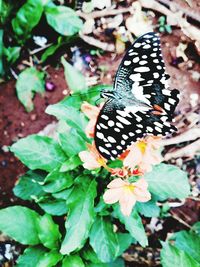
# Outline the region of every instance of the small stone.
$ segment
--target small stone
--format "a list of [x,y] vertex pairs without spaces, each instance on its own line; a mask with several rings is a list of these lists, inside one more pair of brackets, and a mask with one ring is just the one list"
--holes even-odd
[[36,114],[32,114],[30,118],[31,118],[32,121],[35,121],[37,117],[37,115]]
[[63,90],[62,94],[64,95],[68,95],[68,90],[64,89],[66,90]]
[[25,126],[24,122],[21,122],[20,124],[23,128]]

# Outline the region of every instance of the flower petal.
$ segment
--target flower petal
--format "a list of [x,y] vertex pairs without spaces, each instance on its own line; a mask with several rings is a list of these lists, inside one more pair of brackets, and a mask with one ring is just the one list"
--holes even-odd
[[83,166],[85,169],[89,169],[90,170],[95,169],[101,167],[101,166],[94,156],[89,152],[87,151],[81,151],[79,154],[79,156],[82,162],[84,162]]
[[134,186],[141,189],[147,189],[148,188],[148,184],[146,180],[144,178],[140,178],[137,182],[134,183]]
[[90,104],[86,102],[84,102],[81,107],[81,111],[90,119],[96,119],[99,113],[100,109],[97,107]]
[[118,178],[113,180],[106,186],[109,188],[119,188],[124,186],[128,184],[129,183],[124,181],[120,178]]
[[118,202],[119,200],[119,198],[121,194],[122,189],[120,188],[116,188],[114,189],[109,189],[105,192],[103,196],[104,202],[108,204],[112,204]]
[[133,145],[129,148],[130,150],[129,154],[126,157],[123,162],[123,165],[126,167],[133,169],[135,168],[135,166],[139,165],[142,159],[142,154],[138,147],[135,144]]
[[136,199],[132,192],[127,190],[125,190],[127,191],[123,193],[120,198],[119,201],[121,211],[124,216],[130,216],[131,213],[134,205],[135,205],[136,201]]
[[135,188],[134,190],[134,194],[137,201],[142,202],[146,202],[150,200],[151,199],[151,195],[148,190],[143,190],[139,188]]

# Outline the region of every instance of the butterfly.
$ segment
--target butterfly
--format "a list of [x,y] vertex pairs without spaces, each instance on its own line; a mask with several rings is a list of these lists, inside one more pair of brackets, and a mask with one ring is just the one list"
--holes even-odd
[[95,136],[94,138],[96,147],[99,152],[104,158],[113,160],[118,157],[133,143],[147,135],[162,136],[175,132],[177,128],[171,124],[173,113],[179,101],[179,92],[177,89],[169,90],[168,81],[170,77],[165,71],[165,66],[161,52],[160,39],[157,33],[151,32],[145,34],[137,39],[126,53],[118,69],[116,74],[112,91],[103,91],[100,96],[105,98],[105,102],[98,116],[95,128]]

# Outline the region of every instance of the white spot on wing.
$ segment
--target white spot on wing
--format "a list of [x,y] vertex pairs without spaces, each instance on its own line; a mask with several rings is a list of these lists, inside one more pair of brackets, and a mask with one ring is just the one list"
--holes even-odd
[[116,116],[117,119],[124,124],[129,125],[131,124],[128,120],[123,117],[119,116]]
[[129,60],[125,60],[124,63],[125,66],[129,66],[131,63],[131,61]]
[[116,141],[112,136],[108,136],[108,138],[107,138],[109,142],[114,143],[116,143]]
[[147,67],[141,66],[143,67],[137,67],[133,70],[135,71],[140,72],[147,72],[151,70],[149,69],[151,68]]

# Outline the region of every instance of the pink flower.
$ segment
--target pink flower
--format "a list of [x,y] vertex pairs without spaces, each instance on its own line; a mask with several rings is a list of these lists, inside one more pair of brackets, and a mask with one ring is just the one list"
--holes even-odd
[[138,180],[138,181],[134,183],[130,183],[127,181],[122,180],[121,178],[117,178],[110,182],[107,187],[110,188],[104,193],[103,198],[106,204],[113,204],[117,202],[119,202],[120,207],[121,211],[124,216],[128,216],[131,214],[133,206],[135,205],[136,201],[142,202],[146,202],[150,200],[151,196],[148,190],[147,191],[148,186],[147,182],[142,178]]
[[130,147],[129,146],[129,151],[128,155],[124,158],[123,163],[124,166],[128,168],[133,169],[137,166],[144,172],[148,172],[152,170],[152,165],[155,165],[160,163],[163,159],[161,155],[159,150],[160,144],[159,145],[160,138],[156,137],[149,136],[144,139],[139,141],[135,143]]
[[79,152],[79,156],[81,160],[84,163],[83,166],[86,169],[92,170],[98,168],[102,167],[102,166],[106,168],[107,169],[109,169],[106,164],[107,160],[102,157],[97,150],[94,144],[94,142],[91,146],[91,144],[87,144],[89,151],[83,151]]
[[94,137],[94,131],[97,118],[100,111],[101,107],[97,107],[90,104],[86,102],[84,102],[81,107],[81,111],[90,119],[85,131],[86,131],[86,133],[87,137],[92,138]]

